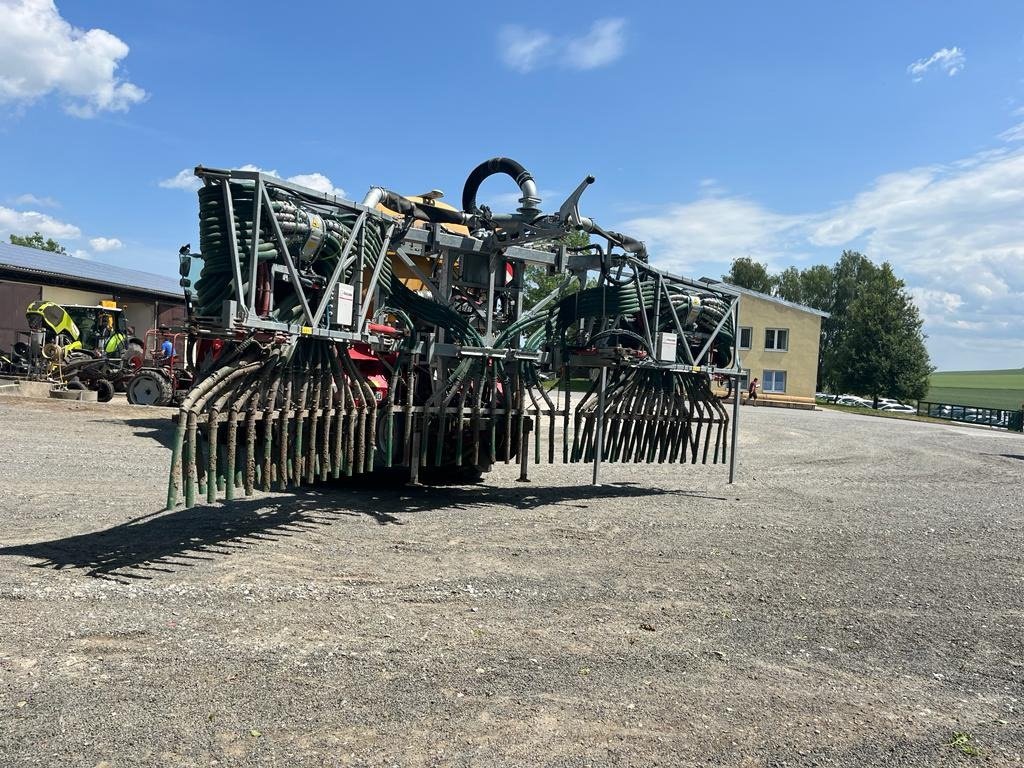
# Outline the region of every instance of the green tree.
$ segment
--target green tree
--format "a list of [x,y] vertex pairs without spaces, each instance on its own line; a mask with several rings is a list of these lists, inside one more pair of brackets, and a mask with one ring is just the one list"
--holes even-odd
[[826,265],[816,265],[805,269],[800,272],[800,281],[801,303],[826,312],[830,311],[833,301],[833,288],[832,269]]
[[842,372],[849,359],[842,356],[841,336],[852,321],[851,306],[862,290],[876,278],[878,269],[868,258],[859,252],[845,250],[831,270],[831,284],[827,306],[819,307],[831,315],[822,319],[819,352],[819,382],[833,392],[849,387],[843,384]]
[[66,254],[66,248],[51,238],[44,240],[43,236],[38,231],[31,235],[21,236],[12,233],[9,238],[11,244],[35,248],[40,250],[62,254]]
[[767,294],[772,294],[776,281],[769,273],[766,265],[752,260],[748,257],[740,257],[733,260],[729,273],[723,276],[723,281],[730,284]]
[[924,342],[923,322],[902,280],[896,277],[888,262],[877,268],[866,259],[869,269],[863,264],[855,265],[853,258],[844,265],[841,260],[837,267],[857,267],[856,271],[866,274],[859,282],[848,305],[842,309],[843,323],[837,331],[834,346],[829,355],[832,376],[839,387],[870,395],[877,407],[879,396],[894,396],[900,399],[922,399],[927,395],[929,377],[933,371]]
[[775,287],[775,292],[777,296],[786,300],[798,303],[806,303],[803,296],[803,273],[795,267],[788,267],[776,277],[773,280]]

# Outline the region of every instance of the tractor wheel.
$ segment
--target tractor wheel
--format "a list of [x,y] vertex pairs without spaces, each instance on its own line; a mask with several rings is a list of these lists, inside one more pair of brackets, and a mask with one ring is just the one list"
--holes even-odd
[[173,394],[171,381],[162,371],[147,369],[136,374],[129,383],[127,389],[127,396],[130,403],[138,405],[145,405],[162,406],[171,404]]
[[133,371],[137,371],[142,367],[144,360],[144,348],[139,344],[134,341],[130,341],[125,347],[122,354],[122,358],[129,368]]
[[108,402],[113,398],[115,391],[113,383],[107,379],[98,379],[95,383],[95,390],[97,393],[97,398],[98,402]]

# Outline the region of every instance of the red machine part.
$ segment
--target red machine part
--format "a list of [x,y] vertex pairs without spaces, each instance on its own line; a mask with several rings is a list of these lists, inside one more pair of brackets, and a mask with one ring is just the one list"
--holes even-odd
[[[374,392],[375,400],[379,403],[386,399],[388,394],[388,379],[387,370],[379,356],[368,345],[356,344],[349,350],[349,355],[363,376],[365,376]],[[383,328],[388,328],[392,331],[397,330],[386,326],[379,326]]]

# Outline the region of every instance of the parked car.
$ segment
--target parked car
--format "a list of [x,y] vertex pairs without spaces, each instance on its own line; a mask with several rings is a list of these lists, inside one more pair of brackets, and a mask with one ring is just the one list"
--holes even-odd
[[878,398],[878,406],[879,410],[882,406],[891,405],[905,405],[898,400],[891,398]]
[[879,409],[880,411],[902,413],[915,414],[917,413],[917,409],[911,406],[902,404],[890,404],[882,405],[880,404]]
[[868,408],[872,407],[872,403],[865,399],[851,395],[842,395],[835,400],[835,404],[843,406]]

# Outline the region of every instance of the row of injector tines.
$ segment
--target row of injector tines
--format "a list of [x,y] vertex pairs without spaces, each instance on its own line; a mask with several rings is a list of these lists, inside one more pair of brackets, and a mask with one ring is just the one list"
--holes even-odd
[[611,369],[602,398],[595,385],[576,407],[570,461],[594,462],[597,444],[600,439],[602,461],[645,463],[708,462],[710,452],[712,463],[725,462],[727,458],[729,417],[719,398],[711,391],[707,376],[696,374],[638,368]]
[[374,470],[377,452],[383,465],[487,466],[528,451],[528,432],[534,431],[534,462],[541,463],[541,433],[547,433],[547,462],[555,462],[557,422],[562,420],[562,461],[593,462],[599,435],[602,461],[656,463],[726,461],[728,414],[710,389],[706,376],[639,368],[612,369],[601,398],[596,382],[574,408],[567,385],[559,403],[526,367],[508,371],[476,361],[451,379],[439,396],[422,404],[415,402],[417,369],[407,361],[393,365],[385,401],[379,402],[373,387],[344,345],[308,340],[290,346],[262,347],[252,341],[242,342],[218,361],[218,367],[191,391],[179,410],[167,500],[170,509],[182,498],[189,507],[199,498],[232,500],[237,492],[280,491]]
[[373,470],[377,412],[375,396],[367,379],[359,371],[344,347],[314,342],[303,345],[300,360],[295,346],[280,346],[267,350],[248,340],[237,347],[190,392],[179,411],[166,504],[171,509],[183,495],[186,506],[194,505],[197,493],[213,503],[219,490],[229,501],[241,487],[248,496],[256,490],[281,490]]

